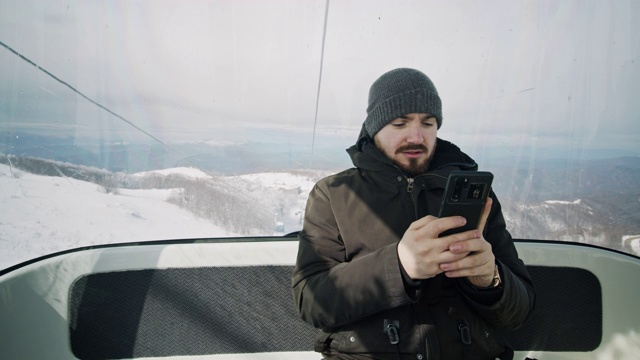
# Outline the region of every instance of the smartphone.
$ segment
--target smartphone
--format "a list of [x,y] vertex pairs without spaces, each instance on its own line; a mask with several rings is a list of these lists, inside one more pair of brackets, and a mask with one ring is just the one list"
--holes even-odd
[[465,225],[458,228],[448,230],[440,234],[440,237],[477,228],[488,196],[490,192],[493,179],[493,173],[485,171],[454,171],[450,173],[442,200],[438,217],[457,216],[463,216],[467,221]]

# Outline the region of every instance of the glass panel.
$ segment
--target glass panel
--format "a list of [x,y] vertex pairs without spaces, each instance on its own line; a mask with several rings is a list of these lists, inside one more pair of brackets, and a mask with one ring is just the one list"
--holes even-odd
[[396,67],[415,67],[430,76],[442,97],[444,120],[438,136],[456,143],[485,169],[495,173],[495,188],[514,238],[580,241],[640,255],[640,151],[639,92],[640,6],[637,2],[527,1],[454,1],[259,1],[100,1],[0,0],[0,269],[48,253],[86,245],[164,239],[286,234],[300,229],[308,191],[319,178],[353,165],[344,150],[354,143],[364,119],[369,85],[382,73]]

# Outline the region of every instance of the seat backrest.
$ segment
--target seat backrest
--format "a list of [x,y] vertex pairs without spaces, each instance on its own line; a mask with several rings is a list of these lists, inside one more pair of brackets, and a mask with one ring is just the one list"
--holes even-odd
[[[263,266],[211,267],[155,269],[120,271],[88,274],[77,279],[72,285],[69,302],[69,327],[72,352],[80,359],[151,357],[268,352],[311,351],[315,330],[297,316],[292,300],[290,280],[293,266]],[[599,280],[588,270],[568,267],[528,266],[537,289],[537,301],[535,310],[526,326],[514,332],[505,333],[516,350],[561,351],[592,351],[600,345],[602,334],[602,295]]]
[[517,330],[503,333],[509,339],[512,346],[517,351],[574,352],[588,352],[597,349],[602,342],[603,322],[602,291],[598,278],[591,272],[585,269],[568,267],[536,266],[528,266],[528,270],[536,287],[536,304],[533,312],[525,325]]
[[71,288],[69,325],[72,351],[79,359],[158,357],[167,356],[295,351],[311,351],[315,330],[296,316],[291,293],[291,266],[243,266],[239,267],[209,267],[136,270],[89,274],[76,280]]

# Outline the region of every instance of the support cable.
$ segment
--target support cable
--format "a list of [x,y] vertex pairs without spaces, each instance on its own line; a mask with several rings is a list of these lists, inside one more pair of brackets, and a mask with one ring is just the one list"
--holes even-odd
[[320,65],[318,85],[317,89],[316,102],[314,121],[313,132],[309,164],[309,168],[312,169],[312,164],[314,152],[316,131],[318,116],[319,102],[321,86],[323,69],[324,52],[325,46],[326,34],[328,19],[329,8],[330,0],[326,0],[325,12],[324,21],[322,41],[321,52]]
[[131,126],[178,155],[183,156],[179,152],[166,144],[148,132],[133,123],[90,98],[71,85],[57,77],[28,58],[18,52],[0,40],[0,45],[4,47],[8,50],[13,53],[26,62],[32,65],[47,75],[74,92],[100,108]]

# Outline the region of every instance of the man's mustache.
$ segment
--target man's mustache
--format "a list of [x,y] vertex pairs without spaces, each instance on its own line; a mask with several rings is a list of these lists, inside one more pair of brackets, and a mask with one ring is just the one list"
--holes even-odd
[[402,152],[420,150],[418,151],[428,152],[428,148],[425,146],[421,144],[409,144],[411,145],[406,145],[401,147],[396,150],[396,153],[400,153]]

